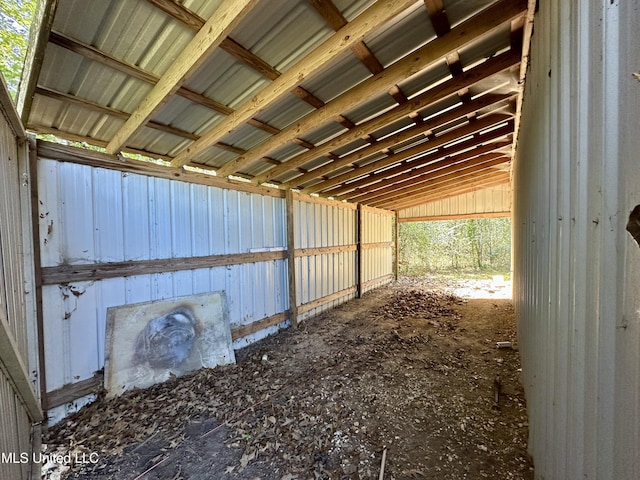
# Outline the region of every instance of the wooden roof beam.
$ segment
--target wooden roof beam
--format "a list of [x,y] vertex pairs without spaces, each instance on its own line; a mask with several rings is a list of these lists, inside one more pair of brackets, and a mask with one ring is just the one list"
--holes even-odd
[[500,114],[491,114],[478,121],[467,123],[433,139],[423,143],[396,153],[391,152],[387,157],[359,167],[352,171],[331,178],[306,190],[312,190],[315,192],[328,189],[329,187],[340,184],[361,176],[401,162],[406,159],[418,156],[424,153],[462,138],[511,120],[512,116]]
[[[270,80],[276,80],[281,74],[278,70],[250,51],[229,37],[225,37],[220,44],[220,48],[238,60],[242,63]],[[200,17],[196,14],[174,0],[146,0],[151,4],[163,11],[186,26],[197,32],[204,26],[205,20]],[[302,87],[298,87],[291,92],[315,108],[320,108],[325,103]]]
[[[331,0],[309,0],[309,2],[331,27],[335,31],[337,31],[349,23]],[[352,51],[369,70],[374,75],[379,73],[385,70],[383,66],[371,51],[364,41],[360,41],[351,47]]]
[[135,133],[140,130],[151,117],[181,86],[184,82],[197,68],[203,64],[213,50],[218,47],[228,34],[251,10],[258,2],[258,0],[235,0],[231,2],[223,2],[185,48],[162,76],[158,82],[140,104],[127,121],[114,136],[107,146],[107,152],[113,154],[120,150]]
[[[298,186],[313,179],[330,173],[338,168],[344,167],[384,149],[415,137],[422,133],[427,134],[434,129],[491,105],[510,98],[508,94],[484,96],[462,105],[398,133],[390,136],[369,146],[360,149],[353,153],[343,156],[332,162],[310,171],[306,176],[298,177],[287,183],[288,187]],[[303,193],[313,193],[319,190],[312,191],[304,188]],[[439,96],[434,97],[433,92],[427,92],[430,98],[439,98]],[[282,164],[289,164],[290,160]]]
[[350,183],[340,188],[338,192],[330,191],[322,193],[334,197],[339,200],[346,199],[348,196],[352,198],[370,193],[410,178],[453,163],[457,163],[508,147],[511,143],[510,139],[474,146],[473,142],[480,141],[475,137],[463,142],[464,146],[457,144],[451,147],[443,147],[436,152],[420,159],[421,165],[417,166],[412,162],[406,162],[377,174],[372,174],[359,181]]
[[[502,0],[461,24],[446,35],[436,39],[410,55],[390,66],[383,72],[370,78],[331,101],[323,108],[309,114],[286,128],[277,136],[271,138],[248,151],[247,155],[238,158],[224,166],[220,173],[224,176],[240,169],[288,142],[293,138],[322,124],[383,90],[388,89],[415,73],[433,64],[451,52],[486,34],[515,17],[522,15],[526,9],[526,0]],[[509,51],[484,63],[492,62],[495,58],[500,58],[511,66],[519,63],[521,59],[521,51]],[[276,173],[269,171],[254,180],[260,182],[268,181],[281,173],[281,169]],[[289,162],[283,162],[283,168]]]
[[510,161],[509,157],[504,156],[490,161],[484,166],[480,165],[458,172],[450,173],[441,177],[437,176],[428,182],[413,186],[409,186],[390,195],[386,198],[381,198],[373,199],[366,203],[373,206],[377,206],[388,203],[391,201],[398,203],[403,201],[408,195],[425,194],[430,194],[436,189],[443,189],[460,187],[489,176],[504,174],[509,175],[509,173],[502,170],[497,169],[497,167]]
[[423,194],[413,195],[407,196],[402,203],[398,202],[390,202],[385,204],[384,208],[396,211],[421,205],[434,201],[437,201],[492,187],[506,184],[510,182],[510,178],[508,174],[496,174],[492,176],[478,178],[474,181],[465,182],[465,184],[457,187],[447,186],[440,189],[435,189],[427,195]]
[[[64,35],[55,31],[51,31],[49,39],[51,43],[60,46],[76,53],[86,58],[143,81],[155,85],[161,78],[136,66],[122,61],[109,54]],[[216,101],[198,93],[181,86],[175,93],[200,105],[226,115],[233,113],[233,109]]]
[[[503,163],[509,159],[504,153],[496,152],[490,152],[462,161],[456,161],[456,159],[444,159],[430,169],[417,173],[413,177],[402,180],[404,181],[395,182],[383,188],[368,193],[348,194],[343,198],[350,201],[360,203],[367,203],[373,201],[388,199],[409,188],[417,187],[425,184],[437,178],[444,178],[449,175],[455,176],[474,169],[478,170]],[[492,162],[499,160],[496,164]]]
[[[318,70],[330,59],[336,56],[374,30],[403,11],[412,4],[414,0],[397,0],[393,2],[377,2],[310,53],[290,68],[277,79],[256,94],[246,102],[232,115],[217,124],[203,135],[201,139],[186,148],[174,159],[173,166],[180,166],[188,163],[190,159],[202,152],[229,132],[233,130],[261,111],[284,94],[300,84],[306,78]],[[232,174],[244,168],[249,162],[240,164],[237,160],[228,163],[218,171],[221,176]],[[251,160],[258,159],[265,156],[268,152]],[[299,136],[294,134],[290,139]]]

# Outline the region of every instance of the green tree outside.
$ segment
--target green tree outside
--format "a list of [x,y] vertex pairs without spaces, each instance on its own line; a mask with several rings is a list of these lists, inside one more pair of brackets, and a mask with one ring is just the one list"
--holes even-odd
[[15,99],[18,89],[27,49],[29,36],[29,29],[35,14],[36,0],[0,0],[0,59],[1,57],[0,70],[3,75],[10,93]]
[[426,273],[471,271],[476,272],[509,272],[511,263],[511,223],[510,218],[480,219],[401,223],[399,233],[399,270],[402,275],[422,275]]

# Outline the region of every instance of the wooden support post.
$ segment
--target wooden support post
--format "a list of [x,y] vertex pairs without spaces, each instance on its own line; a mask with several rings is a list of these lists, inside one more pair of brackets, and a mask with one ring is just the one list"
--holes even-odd
[[286,204],[286,217],[287,239],[288,261],[288,272],[289,296],[291,323],[295,329],[298,325],[298,309],[297,302],[296,279],[295,250],[295,232],[294,203],[293,192],[287,189],[285,198]]
[[33,256],[35,283],[36,320],[37,326],[38,370],[41,406],[45,416],[48,409],[45,351],[44,326],[42,292],[42,267],[40,251],[39,205],[38,190],[38,169],[37,140],[31,136],[28,141],[29,143],[29,181],[31,200],[31,209]]
[[357,297],[361,298],[363,294],[364,281],[363,252],[363,211],[362,204],[358,204],[357,214],[356,212],[357,230],[356,234],[357,252],[356,258],[357,266]]
[[400,225],[399,218],[399,213],[397,210],[395,213],[394,246],[394,275],[396,282],[399,277],[399,229]]

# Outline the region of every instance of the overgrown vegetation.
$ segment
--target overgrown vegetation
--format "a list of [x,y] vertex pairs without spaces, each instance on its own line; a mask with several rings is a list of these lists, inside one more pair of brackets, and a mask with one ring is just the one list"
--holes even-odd
[[36,0],[0,0],[0,59],[0,69],[5,79],[9,92],[15,97],[19,84],[27,49],[29,34],[29,29],[35,13]]
[[510,270],[511,256],[511,218],[492,218],[490,219],[477,219],[427,222],[408,222],[400,224],[399,237],[399,265],[400,275],[422,275],[426,273],[445,272],[506,272]]

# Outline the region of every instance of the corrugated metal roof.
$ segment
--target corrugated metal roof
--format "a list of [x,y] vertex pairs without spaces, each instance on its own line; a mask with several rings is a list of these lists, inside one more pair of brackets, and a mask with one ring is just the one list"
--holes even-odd
[[[402,164],[404,157],[394,163],[389,155],[417,142],[401,133],[420,121],[428,123],[427,131],[439,134],[457,123],[467,129],[467,119],[510,104],[506,97],[455,117],[454,113],[488,92],[518,96],[519,22],[527,7],[525,0],[444,0],[441,12],[421,1],[255,0],[242,12],[202,58],[196,58],[191,42],[206,21],[231,4],[218,0],[58,0],[50,32],[44,28],[40,33],[42,60],[25,80],[23,117],[33,130],[105,146],[109,151],[128,150],[174,160],[174,166],[190,163],[216,168],[221,175],[241,174],[260,182],[280,182],[284,188],[296,187],[294,177],[314,188],[312,193],[331,194],[321,179],[344,176],[343,186],[363,176],[352,167],[381,160],[377,173]],[[356,148],[372,148],[370,143],[397,136],[399,140],[352,162],[350,156]],[[158,98],[152,113],[143,113],[140,106],[157,95],[159,81],[173,85],[172,93]],[[188,60],[195,62],[178,80],[170,70]],[[369,173],[376,182],[392,184],[395,173],[386,178]],[[411,189],[398,189],[398,200],[411,197]],[[209,32],[225,21],[223,17],[214,21]],[[430,139],[424,143],[425,152],[434,150]],[[462,139],[474,134],[461,129]],[[397,208],[390,200],[384,208]],[[482,13],[492,6],[491,14]],[[137,125],[125,132],[139,118]]]

